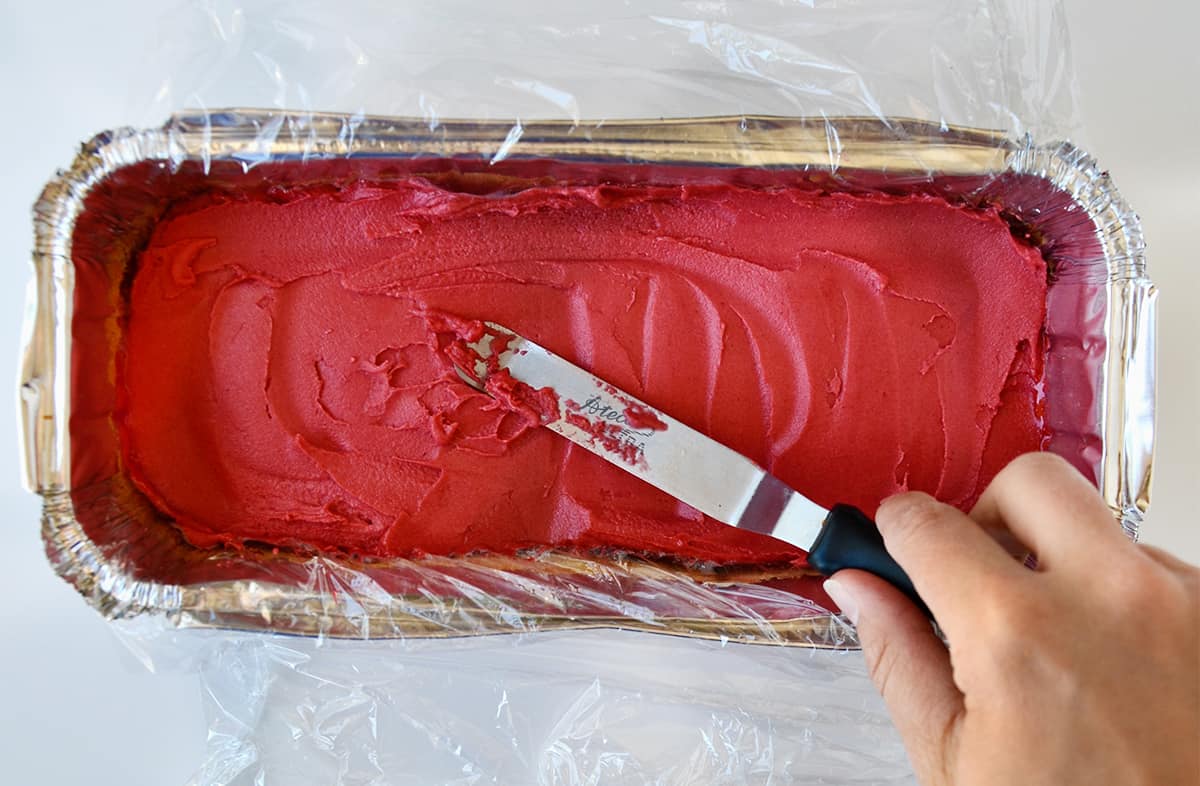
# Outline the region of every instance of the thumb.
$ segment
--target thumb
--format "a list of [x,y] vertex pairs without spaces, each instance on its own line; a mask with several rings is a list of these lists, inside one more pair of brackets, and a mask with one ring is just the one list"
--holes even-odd
[[842,570],[824,583],[825,590],[857,628],[871,678],[882,695],[904,743],[921,784],[951,784],[947,765],[964,709],[963,696],[954,682],[949,652],[934,632],[929,620],[900,592],[878,577],[859,570]]

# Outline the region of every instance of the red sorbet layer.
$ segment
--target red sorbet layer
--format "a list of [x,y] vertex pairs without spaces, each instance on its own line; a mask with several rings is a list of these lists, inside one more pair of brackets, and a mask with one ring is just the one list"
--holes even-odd
[[763,563],[803,559],[803,552],[780,541],[718,524],[461,383],[439,346],[429,313],[502,323],[749,456],[819,503],[850,502],[872,513],[881,499],[903,489],[919,489],[966,508],[1006,461],[1043,443],[1039,388],[1047,269],[1038,251],[1015,240],[1001,217],[927,197],[824,195],[796,189],[756,190],[730,186],[549,186],[485,195],[457,192],[416,177],[395,184],[295,190],[260,198],[207,195],[177,206],[156,228],[132,281],[118,423],[129,472],[142,491],[198,546],[256,541],[378,555],[445,554],[542,546],[616,549],[722,563]]

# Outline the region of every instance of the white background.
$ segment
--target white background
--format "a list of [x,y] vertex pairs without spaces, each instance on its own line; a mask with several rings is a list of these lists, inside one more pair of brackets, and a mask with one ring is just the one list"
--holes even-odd
[[[1200,149],[1193,137],[1200,124],[1200,51],[1193,38],[1200,17],[1189,5],[1158,0],[1133,6],[1114,0],[1067,0],[1086,127],[1084,140],[1143,218],[1151,273],[1161,291],[1158,446],[1152,508],[1143,539],[1200,563],[1200,529],[1196,516],[1200,445],[1200,284],[1196,208],[1200,192]],[[173,674],[151,675],[125,653],[104,624],[46,565],[38,533],[39,503],[19,487],[12,383],[0,386],[0,680],[0,768],[0,781],[9,783],[184,784],[200,762],[206,731],[195,678]],[[31,242],[30,207],[45,181],[72,158],[77,144],[100,130],[130,122],[128,82],[154,84],[140,69],[152,26],[146,7],[123,1],[104,3],[6,3],[0,26],[0,148],[6,153],[0,181],[0,364],[14,374]]]

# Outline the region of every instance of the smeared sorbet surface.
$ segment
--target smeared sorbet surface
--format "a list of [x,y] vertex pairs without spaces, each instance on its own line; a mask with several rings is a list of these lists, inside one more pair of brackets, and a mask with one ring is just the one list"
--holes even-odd
[[720,525],[538,425],[535,418],[460,381],[445,353],[444,318],[498,321],[752,458],[823,505],[847,501],[872,512],[882,498],[902,489],[921,489],[958,506],[969,506],[1003,463],[1043,442],[1039,399],[1047,267],[1037,251],[1016,241],[1002,218],[926,196],[859,196],[731,186],[541,186],[485,195],[456,192],[416,177],[390,184],[300,189],[259,197],[203,195],[175,207],[155,230],[132,281],[124,353],[118,368],[121,404],[118,422],[126,463],[137,485],[197,546],[257,542],[381,555],[447,554],[544,546],[615,549],[721,563],[801,561],[804,552],[773,539]]

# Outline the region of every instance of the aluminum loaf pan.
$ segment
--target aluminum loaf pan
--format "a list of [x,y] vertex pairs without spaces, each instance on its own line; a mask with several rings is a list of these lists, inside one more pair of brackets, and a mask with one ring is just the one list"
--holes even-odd
[[[621,555],[602,557],[564,552],[368,561],[284,553],[269,549],[201,550],[189,546],[122,474],[117,444],[75,444],[72,422],[112,416],[108,403],[73,399],[72,376],[112,373],[120,337],[121,281],[168,204],[205,188],[254,188],[272,184],[274,164],[303,162],[306,183],[358,177],[394,178],[441,161],[469,170],[502,172],[506,163],[542,161],[547,175],[681,182],[699,173],[752,183],[786,175],[828,190],[934,193],[964,205],[994,205],[1038,242],[1052,270],[1047,307],[1046,392],[1053,449],[1089,473],[1130,536],[1135,538],[1148,502],[1154,430],[1155,289],[1146,275],[1140,221],[1091,158],[1071,145],[1008,139],[991,132],[903,120],[745,117],[599,123],[447,121],[433,127],[418,119],[234,110],[174,117],[160,129],[105,132],[85,145],[71,167],[48,184],[35,207],[35,283],[26,318],[20,395],[25,483],[44,499],[42,524],[47,553],[57,572],[107,617],[160,614],[176,625],[266,630],[312,635],[380,637],[465,635],[560,628],[616,627],[681,635],[822,647],[855,645],[851,629],[789,588],[819,580],[800,571],[701,571]],[[95,292],[97,275],[111,302],[99,317],[77,314],[80,275]],[[115,467],[103,483],[71,486],[83,466]]]

